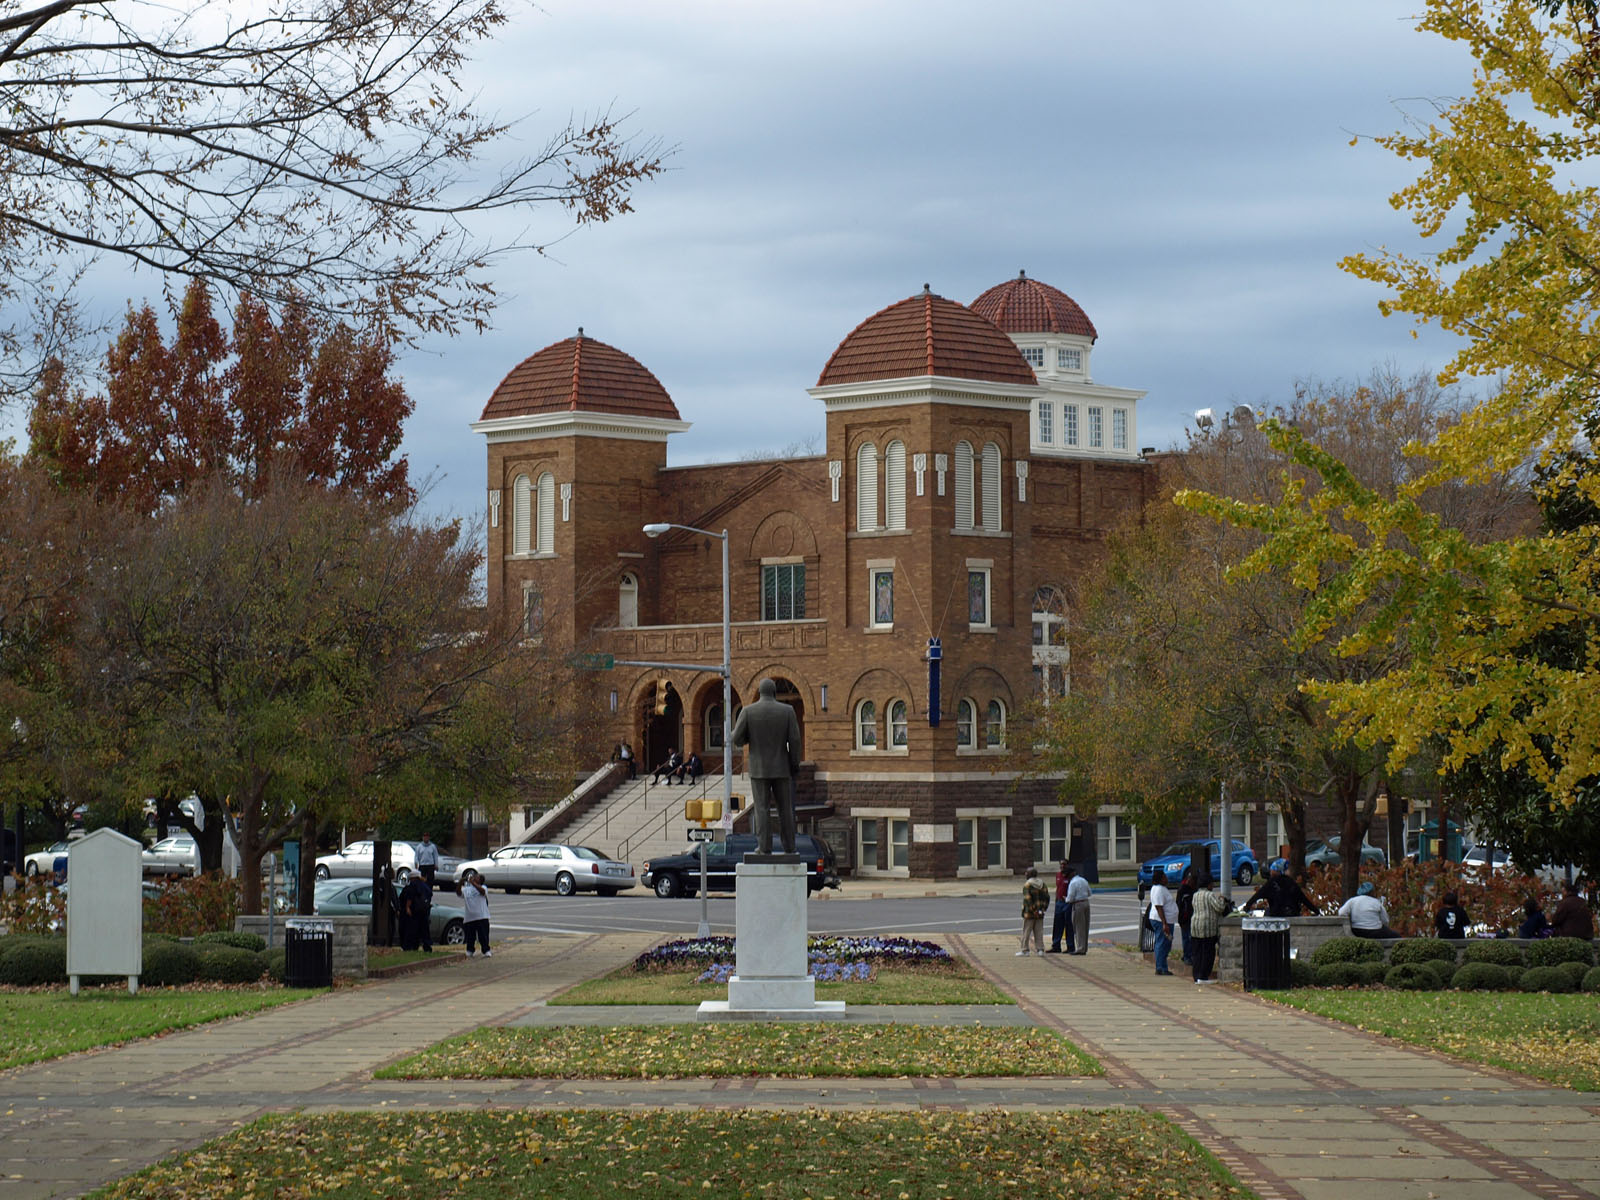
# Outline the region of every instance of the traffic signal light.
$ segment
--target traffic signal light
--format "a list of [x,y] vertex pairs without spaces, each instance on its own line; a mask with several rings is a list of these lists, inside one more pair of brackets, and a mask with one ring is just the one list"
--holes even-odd
[[654,711],[656,716],[662,716],[666,714],[668,706],[669,682],[664,679],[658,679],[656,685]]

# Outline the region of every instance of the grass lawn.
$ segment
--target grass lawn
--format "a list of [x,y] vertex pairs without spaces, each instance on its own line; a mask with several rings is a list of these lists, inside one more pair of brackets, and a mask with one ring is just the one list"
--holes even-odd
[[271,1195],[287,1200],[349,1200],[380,1195],[390,1200],[430,1200],[441,1195],[469,1195],[478,1200],[584,1200],[635,1193],[658,1197],[754,1197],[771,1200],[871,1197],[965,1200],[1171,1200],[1217,1200],[1252,1196],[1225,1168],[1179,1130],[1156,1115],[1130,1111],[1011,1114],[720,1111],[716,1112],[573,1110],[558,1112],[367,1113],[268,1117],[92,1194],[101,1198],[168,1200]]
[[0,1069],[36,1062],[87,1049],[129,1041],[302,999],[319,992],[270,985],[243,987],[202,985],[178,989],[148,989],[130,997],[123,984],[84,990],[75,998],[64,989],[0,992]]
[[1535,994],[1484,992],[1411,992],[1352,989],[1298,989],[1287,992],[1258,992],[1267,999],[1469,1060],[1504,1068],[1583,1091],[1600,1091],[1600,998],[1587,994]]
[[768,1024],[725,1024],[707,1025],[483,1028],[438,1043],[377,1073],[382,1078],[600,1078],[647,1079],[756,1076],[796,1078],[833,1077],[1100,1075],[1101,1069],[1095,1060],[1052,1031],[1031,1027],[864,1025],[824,1023]]
[[396,947],[368,947],[367,960],[369,970],[399,966],[422,961],[431,961],[462,953],[461,948],[457,947],[436,946],[432,955],[419,950],[406,951]]
[[[816,984],[815,993],[817,1000],[842,1000],[852,1004],[1015,1004],[1014,1000],[987,981],[967,963],[959,961],[946,966],[880,967],[872,980]],[[702,1000],[727,998],[726,983],[694,983],[699,968],[680,971],[658,970],[640,971],[629,965],[560,993],[548,1002],[554,1005],[698,1005]]]

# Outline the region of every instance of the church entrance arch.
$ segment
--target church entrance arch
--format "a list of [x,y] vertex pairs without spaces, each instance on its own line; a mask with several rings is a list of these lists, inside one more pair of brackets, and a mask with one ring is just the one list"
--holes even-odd
[[677,689],[667,682],[664,712],[656,713],[657,689],[654,685],[646,689],[641,699],[642,750],[639,757],[639,766],[642,772],[647,774],[666,761],[672,750],[684,751],[683,704]]

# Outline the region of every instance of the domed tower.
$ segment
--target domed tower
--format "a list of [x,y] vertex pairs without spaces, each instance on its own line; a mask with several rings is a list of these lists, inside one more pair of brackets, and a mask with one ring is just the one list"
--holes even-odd
[[973,301],[971,308],[1010,336],[1045,389],[1032,407],[1031,444],[1036,454],[1126,460],[1137,459],[1137,403],[1146,392],[1096,385],[1092,379],[1090,357],[1097,338],[1096,328],[1082,308],[1063,291],[1021,273],[985,291]]
[[[666,390],[651,372],[627,354],[580,331],[577,335],[546,347],[518,364],[494,390],[473,430],[486,438],[488,471],[487,588],[491,614],[520,611],[531,635],[554,634],[562,646],[597,623],[618,624],[618,596],[639,598],[637,570],[629,577],[627,556],[637,557],[640,524],[654,512],[659,471],[665,466],[667,436],[689,429]],[[619,564],[618,590],[588,586],[597,564]]]

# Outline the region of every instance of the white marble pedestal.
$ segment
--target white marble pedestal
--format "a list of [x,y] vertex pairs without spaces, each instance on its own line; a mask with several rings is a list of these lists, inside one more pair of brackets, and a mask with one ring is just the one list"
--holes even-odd
[[817,1001],[807,956],[807,863],[798,855],[751,856],[736,866],[736,974],[730,979],[728,1000],[701,1002],[696,1019],[760,1021],[843,1019],[846,1005],[839,1001]]

